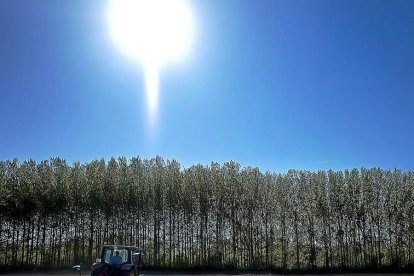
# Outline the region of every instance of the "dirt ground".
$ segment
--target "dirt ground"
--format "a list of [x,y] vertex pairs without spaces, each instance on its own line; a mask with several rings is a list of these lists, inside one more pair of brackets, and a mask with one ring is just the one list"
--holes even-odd
[[[1,274],[0,272],[0,275],[5,276],[14,276],[18,275],[25,276],[25,275],[32,276],[78,276],[79,274],[71,272],[65,271],[61,271],[63,272],[44,273],[34,272],[19,272],[8,274]],[[383,276],[387,275],[390,276],[405,275],[403,274],[355,274],[349,273],[351,274],[331,274],[334,276],[351,276],[349,275],[356,276]],[[233,276],[231,275],[225,274],[197,274],[197,276]],[[233,275],[235,276],[255,276],[255,274],[248,274],[242,275],[238,274],[240,275]],[[90,275],[90,272],[82,272],[82,275],[85,276]],[[168,274],[156,275],[151,273],[151,276],[165,276]],[[187,276],[193,276],[195,275],[176,274],[174,275]],[[267,276],[264,274],[260,274],[260,276]],[[299,276],[307,276],[303,274],[302,274]],[[329,276],[329,274],[325,274],[325,276]],[[289,275],[292,276],[296,276],[294,275]],[[308,274],[311,275],[313,274]],[[409,274],[404,274],[407,275]]]

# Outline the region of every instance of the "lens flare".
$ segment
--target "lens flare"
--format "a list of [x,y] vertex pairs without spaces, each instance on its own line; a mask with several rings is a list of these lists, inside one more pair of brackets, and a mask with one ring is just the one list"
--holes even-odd
[[193,30],[193,21],[191,9],[186,0],[110,0],[108,11],[108,21],[111,37],[123,52],[132,59],[138,62],[143,66],[145,73],[145,85],[147,92],[148,109],[152,121],[156,115],[159,92],[159,76],[161,67],[168,63],[179,61],[190,49],[192,44]]
[[147,99],[150,118],[153,122],[156,119],[158,102],[159,90],[159,69],[157,65],[155,64],[147,64],[145,70],[145,85],[147,93]]

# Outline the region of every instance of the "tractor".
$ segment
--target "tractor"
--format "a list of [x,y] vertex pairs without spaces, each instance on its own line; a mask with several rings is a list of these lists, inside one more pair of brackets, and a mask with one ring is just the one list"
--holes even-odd
[[[136,247],[132,246],[105,245],[102,246],[100,258],[96,259],[96,262],[92,266],[92,271],[91,276],[140,276],[140,268],[143,266],[144,256],[143,252]],[[73,267],[73,270],[77,272],[81,275],[82,267],[79,265]]]

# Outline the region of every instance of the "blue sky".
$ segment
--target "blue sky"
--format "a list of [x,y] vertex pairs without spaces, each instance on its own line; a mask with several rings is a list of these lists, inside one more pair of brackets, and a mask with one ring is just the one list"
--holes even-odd
[[60,1],[2,0],[0,7],[0,159],[43,159],[55,156],[86,162],[96,158],[122,155],[148,157],[158,155],[179,160],[185,167],[198,163],[208,164],[213,160],[220,163],[233,159],[245,166],[257,166],[264,170],[284,171],[290,168],[319,169],[337,169],[379,166],[385,168],[414,169],[414,40],[414,1],[348,0],[225,0],[190,0],[196,21],[196,37],[192,51],[182,62],[165,67],[161,73],[159,112],[156,127],[151,130],[148,120],[142,68],[123,54],[110,38],[105,19],[107,1]]

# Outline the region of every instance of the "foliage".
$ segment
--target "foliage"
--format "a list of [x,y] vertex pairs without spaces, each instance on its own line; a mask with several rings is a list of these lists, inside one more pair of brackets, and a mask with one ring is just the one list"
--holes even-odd
[[176,160],[163,160],[160,156],[146,161],[136,157],[129,160],[120,156],[106,162],[102,159],[85,164],[75,163],[68,165],[64,159],[56,158],[39,162],[28,160],[21,163],[17,160],[0,161],[0,265],[65,267],[79,262],[90,263],[96,257],[102,244],[129,244],[138,246],[146,252],[147,265],[168,268],[194,268],[198,267],[262,269],[273,268],[291,269],[330,268],[361,268],[390,266],[401,268],[412,266],[412,245],[414,225],[414,173],[397,170],[367,169],[363,168],[343,171],[316,171],[290,170],[286,173],[261,172],[258,168],[241,168],[237,162],[228,162],[222,165],[213,162],[208,166],[198,165],[183,169]]

